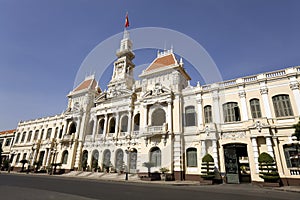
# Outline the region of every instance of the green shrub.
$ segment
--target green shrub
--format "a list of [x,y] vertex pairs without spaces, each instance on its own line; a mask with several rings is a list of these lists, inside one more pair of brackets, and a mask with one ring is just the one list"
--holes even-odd
[[264,152],[260,154],[258,159],[259,165],[260,174],[259,176],[264,179],[265,182],[278,182],[278,181],[280,178],[278,173],[277,170],[276,164],[273,158],[268,153]]
[[213,157],[209,154],[206,154],[202,159],[202,165],[201,169],[202,169],[201,173],[201,177],[204,179],[209,180],[213,179],[215,177],[214,168],[214,161]]

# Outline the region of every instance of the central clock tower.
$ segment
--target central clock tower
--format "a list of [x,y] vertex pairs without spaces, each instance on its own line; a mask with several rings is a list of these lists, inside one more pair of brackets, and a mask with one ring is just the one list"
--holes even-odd
[[118,90],[131,90],[134,83],[133,71],[135,64],[131,61],[133,60],[135,56],[132,50],[132,43],[129,37],[129,32],[125,29],[124,31],[123,38],[120,43],[120,49],[117,50],[116,55],[118,58],[114,63],[114,67],[113,74],[111,80],[108,85],[108,92]]

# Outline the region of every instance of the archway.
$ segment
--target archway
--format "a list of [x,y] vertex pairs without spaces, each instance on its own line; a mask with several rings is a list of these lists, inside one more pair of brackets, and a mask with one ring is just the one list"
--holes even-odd
[[75,122],[71,122],[70,126],[69,127],[68,135],[72,135],[70,134],[76,133],[76,123]]
[[136,173],[137,163],[137,151],[134,147],[134,149],[131,149],[129,153],[129,159],[130,159],[129,161],[130,171],[128,172],[132,173]]
[[111,153],[110,150],[106,149],[103,153],[103,170],[106,170],[104,171],[109,172],[109,169],[111,165],[111,160],[110,162],[111,157]]
[[99,154],[98,150],[94,150],[92,154],[91,167],[91,168],[93,171],[97,171],[98,167],[98,164]]
[[84,150],[82,155],[82,159],[81,164],[83,172],[84,171],[87,169],[88,157],[88,151],[86,150]]
[[225,171],[226,170],[227,183],[243,183],[247,182],[247,183],[251,182],[250,168],[247,149],[247,145],[246,144],[236,143],[233,143],[229,144],[223,145],[224,151]]
[[123,150],[119,149],[116,151],[116,159],[115,168],[117,172],[125,170],[124,169],[124,155]]

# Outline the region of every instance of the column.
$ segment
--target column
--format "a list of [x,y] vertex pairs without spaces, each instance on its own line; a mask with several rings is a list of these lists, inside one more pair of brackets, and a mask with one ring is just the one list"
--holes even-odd
[[[246,94],[244,90],[240,90],[239,93],[240,100],[241,104],[241,112],[242,110],[241,115],[242,119],[240,120],[244,121],[247,121],[248,119],[247,105],[246,102]],[[243,87],[242,85],[241,87]]]
[[128,114],[128,128],[127,129],[128,135],[131,135],[132,123],[132,111],[130,110]]
[[33,152],[34,150],[33,154],[32,161],[31,165],[33,165],[36,159],[37,154],[38,150],[39,149],[34,149]]
[[148,118],[148,114],[147,105],[145,105],[143,106],[144,110],[144,118],[143,116],[144,120],[144,132],[148,131],[147,130],[147,128],[148,122],[147,124],[148,119],[146,118]]
[[216,166],[219,170],[218,155],[217,144],[217,140],[212,140],[213,155],[211,156],[214,158],[215,168]]
[[82,117],[80,117],[82,116],[78,117],[76,130],[75,137],[74,139],[78,139],[78,138],[80,131]]
[[65,121],[64,122],[64,126],[62,134],[62,136],[66,134],[67,130],[67,126],[68,126],[67,120]]
[[206,141],[205,140],[201,140],[201,159],[207,154],[206,149]]
[[219,108],[219,99],[220,99],[219,95],[217,91],[213,91],[213,108],[212,106],[213,111],[213,115],[216,123],[219,124],[221,121],[220,111],[223,110]]
[[198,110],[197,114],[198,112],[197,118],[197,122],[198,128],[202,127],[203,123],[203,119],[202,104],[202,100],[201,96],[198,96],[196,101],[197,103],[197,112]]
[[108,116],[109,115],[105,114],[104,125],[103,130],[103,134],[105,138],[107,134],[107,126],[108,120]]
[[273,147],[271,139],[271,136],[267,136],[266,139],[267,150],[270,155],[274,158]]
[[98,125],[97,117],[94,116],[93,119],[94,123],[93,126],[93,130],[92,135],[93,141],[94,141],[97,130],[97,123]]
[[294,80],[290,82],[290,87],[293,93],[294,100],[296,104],[298,113],[298,117],[300,114],[300,103],[299,98],[300,100],[299,84],[297,81],[298,80]]
[[269,102],[268,95],[268,89],[264,84],[263,82],[263,86],[260,88],[260,92],[262,96],[264,106],[267,119],[268,118],[272,118],[272,116]]
[[172,133],[172,126],[173,128],[172,121],[172,101],[168,101],[168,129],[169,133]]
[[51,155],[51,149],[47,149],[48,155],[47,153],[47,157],[46,166],[49,166]]
[[256,173],[259,173],[258,156],[259,158],[258,150],[257,141],[256,137],[252,137],[251,139],[253,152],[254,156],[255,167],[256,169]]
[[43,159],[42,166],[46,166],[47,165],[48,155],[48,147],[45,151],[45,153]]
[[115,132],[115,136],[118,137],[119,131],[119,120],[120,116],[119,118],[119,112],[117,112],[116,115],[116,121]]

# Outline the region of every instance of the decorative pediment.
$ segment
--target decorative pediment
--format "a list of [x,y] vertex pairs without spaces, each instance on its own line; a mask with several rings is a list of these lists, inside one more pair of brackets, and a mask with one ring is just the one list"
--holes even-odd
[[253,125],[248,128],[255,128],[259,131],[257,132],[261,132],[262,129],[268,127],[269,127],[269,125],[264,123],[260,121],[256,121]]
[[114,88],[110,89],[107,93],[107,97],[109,98],[116,97],[125,96],[132,95],[132,91],[127,89],[121,89]]
[[165,94],[170,94],[171,92],[171,90],[163,86],[159,83],[156,83],[153,89],[147,91],[143,96],[143,98],[157,96]]
[[108,93],[104,92],[102,93],[95,99],[95,103],[97,103],[105,101],[107,98],[107,94]]

